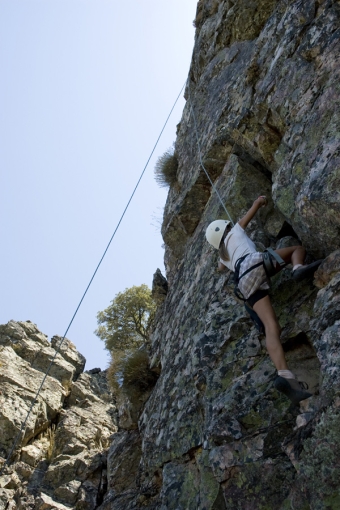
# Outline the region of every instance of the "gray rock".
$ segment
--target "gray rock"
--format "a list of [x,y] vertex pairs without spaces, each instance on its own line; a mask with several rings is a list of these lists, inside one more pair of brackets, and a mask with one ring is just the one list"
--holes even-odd
[[166,279],[162,274],[160,270],[158,268],[153,276],[152,289],[152,296],[155,301],[159,304],[163,302],[166,297],[168,290],[168,283]]
[[67,507],[53,500],[52,498],[47,495],[43,493],[42,492],[38,498],[37,497],[36,504],[36,508],[39,510],[69,510],[69,507]]
[[[160,373],[155,388],[117,409],[126,430],[116,432],[116,409],[103,372],[82,372],[82,358],[67,340],[62,349],[20,446],[33,446],[45,452],[41,460],[26,449],[20,455],[34,466],[18,461],[6,470],[4,484],[15,484],[14,471],[28,485],[33,503],[47,509],[69,504],[78,509],[127,510],[140,507],[150,510],[160,509],[239,510],[269,508],[277,510],[339,508],[339,498],[340,274],[339,128],[340,122],[339,91],[340,9],[337,1],[314,2],[261,0],[254,1],[200,0],[197,7],[195,46],[185,96],[187,100],[179,126],[175,152],[178,158],[177,184],[169,188],[162,229],[165,246],[166,281],[157,273],[154,293],[160,300],[151,337],[150,365]],[[267,195],[268,203],[248,226],[249,235],[261,251],[268,246],[305,245],[313,258],[327,257],[315,275],[316,288],[309,279],[300,283],[293,281],[288,268],[272,279],[271,297],[282,329],[281,338],[291,370],[308,383],[313,396],[296,408],[272,387],[276,372],[266,353],[265,344],[233,293],[232,275],[216,273],[217,255],[205,240],[205,229],[213,219],[227,217],[201,165],[197,145],[198,134],[204,164],[234,222],[243,215],[258,195]],[[3,452],[8,450],[11,436],[17,431],[43,371],[61,337],[56,337],[52,346],[31,322],[9,324],[0,328],[2,400],[0,419]],[[19,489],[3,488],[13,498],[26,505]],[[198,128],[195,132],[192,105]]]
[[101,372],[101,368],[95,368],[87,371],[89,372],[87,373],[94,374],[99,373]]
[[[26,424],[25,432],[18,445],[17,461],[11,464],[0,478],[0,502],[8,497],[13,498],[13,510],[17,502],[21,509],[55,509],[72,508],[77,505],[84,509],[94,509],[105,489],[106,471],[106,455],[102,452],[109,447],[111,435],[117,430],[115,423],[116,412],[115,405],[106,380],[106,372],[99,371],[78,375],[79,370],[83,369],[85,360],[67,339],[60,353],[64,356],[57,355],[49,375],[41,389],[40,395]],[[41,383],[44,371],[55,354],[46,337],[31,323],[16,323],[12,321],[7,325],[0,327],[0,371],[1,393],[0,420],[2,435],[0,443],[1,450],[6,456],[9,451]],[[53,344],[57,348],[60,337],[54,337]],[[32,353],[32,357],[27,361],[22,358]],[[77,382],[71,382],[77,376]]]
[[[1,449],[7,454],[24,421],[42,381],[43,376],[40,371],[31,368],[30,364],[17,355],[12,347],[6,346],[1,349],[0,356],[1,361],[0,372],[1,393],[0,398],[0,419],[2,434],[1,445]],[[48,376],[42,389],[40,395],[26,424],[23,442],[25,443],[41,431],[46,429],[51,420],[55,418],[61,407],[66,395],[66,392],[60,383],[52,377]]]
[[[153,473],[162,472],[162,483],[157,496],[144,496],[141,482],[133,498],[136,505],[143,494],[143,507],[152,508],[158,496],[159,508],[228,508],[237,510],[249,508],[299,508],[290,492],[294,477],[308,490],[308,503],[313,509],[322,508],[321,495],[315,503],[311,486],[302,474],[296,474],[297,458],[283,456],[282,443],[294,435],[294,452],[303,451],[305,438],[318,421],[318,410],[332,401],[338,390],[339,357],[337,339],[339,335],[337,251],[340,245],[339,234],[340,208],[337,188],[340,110],[337,96],[340,13],[337,2],[274,2],[267,0],[252,2],[202,1],[198,4],[195,44],[186,92],[186,102],[175,145],[178,158],[178,185],[170,188],[164,214],[162,233],[165,244],[165,261],[168,292],[153,330],[151,359],[161,367],[160,377],[144,408],[138,424],[142,440],[140,475],[144,485],[152,484]],[[272,280],[272,300],[282,328],[282,339],[290,368],[309,384],[314,396],[299,415],[307,416],[295,430],[296,418],[288,400],[273,389],[276,371],[267,356],[263,342],[234,296],[230,274],[216,274],[217,255],[205,241],[205,229],[212,219],[227,217],[200,164],[193,118],[193,105],[204,163],[234,222],[244,214],[258,195],[267,195],[268,203],[251,222],[247,230],[258,247],[304,244],[313,258],[329,255],[328,266],[324,263],[316,277],[320,292],[308,281],[297,284],[292,279],[288,268]],[[336,502],[336,488],[324,477],[325,493]],[[199,499],[205,488],[204,476],[211,480],[207,500]],[[201,450],[208,453],[204,463],[199,464]],[[305,470],[312,469],[306,460]]]
[[63,338],[59,336],[54,336],[51,340],[51,345],[55,350],[59,349],[60,355],[69,363],[75,367],[75,375],[76,377],[83,372],[86,362],[85,357],[79,353],[74,345],[71,341],[66,338]]
[[[67,361],[61,355],[57,354],[55,350],[48,341],[46,336],[39,331],[36,326],[29,322],[27,323],[10,321],[7,325],[0,326],[0,345],[6,345],[10,346],[15,350],[16,354],[26,361],[30,363],[31,367],[44,373],[49,369],[49,375],[59,380],[64,387],[68,388],[76,374],[76,367]],[[53,365],[50,364],[53,359]]]

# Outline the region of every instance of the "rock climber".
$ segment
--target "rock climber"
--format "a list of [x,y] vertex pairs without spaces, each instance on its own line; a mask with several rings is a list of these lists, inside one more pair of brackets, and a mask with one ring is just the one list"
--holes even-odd
[[[280,339],[280,327],[268,293],[269,285],[269,279],[264,262],[264,254],[257,251],[255,245],[245,232],[246,227],[260,208],[267,205],[267,200],[265,196],[259,196],[242,219],[233,227],[230,221],[224,220],[216,220],[209,225],[206,232],[207,241],[215,248],[219,250],[220,260],[217,267],[221,272],[227,268],[235,272],[236,282],[245,302],[257,314],[264,326],[266,341],[266,347],[270,357],[278,372],[274,385],[276,389],[283,393],[295,404],[313,395],[306,390],[306,384],[297,380],[295,375],[289,370]],[[320,264],[321,260],[305,265],[304,263],[306,252],[305,248],[301,246],[293,246],[276,250],[270,257],[270,261],[274,270],[272,274],[278,272],[287,264],[293,264],[292,276],[294,280],[300,281],[312,275]],[[276,261],[282,259],[281,265]]]

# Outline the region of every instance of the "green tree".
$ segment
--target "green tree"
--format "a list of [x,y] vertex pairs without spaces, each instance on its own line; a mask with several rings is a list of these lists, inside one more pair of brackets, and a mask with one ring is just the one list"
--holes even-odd
[[146,284],[139,286],[134,286],[125,290],[124,292],[118,293],[112,301],[110,306],[97,314],[98,329],[94,333],[105,342],[105,347],[110,351],[126,351],[130,349],[137,348],[148,342],[150,329],[156,308],[156,305],[152,298],[151,291]]

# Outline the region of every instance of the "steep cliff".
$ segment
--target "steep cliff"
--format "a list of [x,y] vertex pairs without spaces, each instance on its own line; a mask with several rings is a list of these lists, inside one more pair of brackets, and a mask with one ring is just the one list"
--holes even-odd
[[[178,130],[176,149],[179,165],[176,183],[170,189],[165,209],[162,232],[166,246],[166,262],[169,287],[166,299],[159,309],[152,341],[152,366],[160,368],[160,377],[139,419],[138,429],[114,440],[108,469],[110,486],[101,509],[151,508],[170,509],[323,509],[340,507],[339,427],[340,423],[339,371],[340,285],[340,220],[339,177],[340,151],[339,64],[340,2],[330,1],[200,0],[197,11],[195,44],[186,92],[187,103]],[[234,220],[243,214],[259,194],[266,194],[270,205],[261,211],[249,226],[250,235],[260,249],[300,242],[305,245],[311,258],[327,257],[315,280],[297,284],[292,280],[289,267],[272,280],[272,298],[282,329],[282,340],[290,366],[300,378],[308,383],[314,396],[296,408],[272,387],[275,370],[266,353],[263,338],[258,336],[242,305],[235,300],[231,275],[216,273],[217,255],[205,240],[204,232],[209,222],[226,216],[200,165],[191,105],[196,116],[204,163]],[[125,486],[121,476],[117,487],[118,466],[122,459],[132,467]]]
[[[147,401],[140,395],[137,418],[136,403],[127,401],[120,410],[120,431],[109,417],[114,409],[101,374],[79,374],[73,358],[62,356],[51,373],[16,459],[4,479],[1,497],[12,496],[2,508],[64,508],[114,510],[139,508],[169,510],[308,510],[339,509],[340,505],[340,221],[339,179],[340,153],[339,57],[340,53],[340,4],[336,0],[200,0],[197,7],[195,44],[186,92],[187,103],[177,132],[176,153],[179,163],[176,182],[170,189],[164,213],[162,232],[166,248],[167,283],[157,272],[158,309],[152,339],[151,368],[160,375]],[[264,342],[233,293],[232,275],[217,273],[217,255],[205,241],[205,229],[212,220],[226,216],[200,164],[191,106],[195,111],[204,164],[235,222],[247,210],[257,196],[265,193],[270,203],[249,223],[249,234],[260,250],[303,242],[311,258],[326,257],[313,279],[298,284],[292,280],[289,267],[272,279],[271,297],[283,331],[281,337],[290,367],[309,387],[314,396],[295,407],[272,387],[275,370],[266,353]],[[4,381],[3,402],[20,402],[11,407],[11,415],[1,412],[3,455],[7,452],[12,435],[17,429],[35,388],[30,370],[43,370],[42,358],[33,353],[52,349],[31,324],[11,324],[1,331]],[[20,327],[31,342],[16,342],[23,335]],[[20,496],[20,485],[25,485],[24,496]],[[50,436],[54,434],[55,445],[52,449]],[[5,366],[17,367],[9,374]],[[12,399],[13,386],[19,388]]]

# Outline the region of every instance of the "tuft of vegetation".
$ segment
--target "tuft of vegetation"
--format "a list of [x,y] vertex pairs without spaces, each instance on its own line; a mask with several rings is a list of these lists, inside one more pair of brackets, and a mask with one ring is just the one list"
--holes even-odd
[[173,147],[171,147],[161,156],[157,160],[154,171],[155,173],[155,179],[160,187],[166,187],[175,185],[177,183],[177,179],[178,161],[177,156]]
[[149,334],[156,309],[156,304],[153,299],[151,291],[146,284],[139,286],[134,286],[125,290],[124,292],[118,293],[112,301],[110,306],[97,314],[98,329],[94,332],[99,338],[105,342],[106,349],[110,351],[121,352],[125,352],[142,346],[149,342]]
[[108,371],[107,378],[110,386],[116,395],[122,393],[129,395],[131,391],[136,391],[139,393],[144,393],[154,386],[158,376],[150,369],[149,359],[147,351],[143,348],[133,349],[125,352],[121,351],[112,351],[111,356],[112,356]]
[[52,461],[55,444],[56,425],[51,423],[51,427],[47,429],[48,449],[47,447],[46,455],[46,459],[49,464]]

